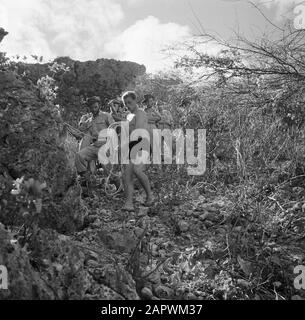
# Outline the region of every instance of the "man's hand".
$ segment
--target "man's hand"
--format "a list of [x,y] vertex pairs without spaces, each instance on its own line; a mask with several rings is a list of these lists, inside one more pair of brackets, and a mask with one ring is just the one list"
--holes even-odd
[[87,114],[86,114],[82,116],[79,122],[79,126],[80,125],[83,123],[85,123],[89,121],[90,119],[91,121],[92,115],[91,113]]

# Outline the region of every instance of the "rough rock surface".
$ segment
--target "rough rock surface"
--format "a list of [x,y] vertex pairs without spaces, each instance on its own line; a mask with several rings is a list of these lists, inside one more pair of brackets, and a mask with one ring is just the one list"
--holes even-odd
[[[67,57],[62,57],[55,60],[58,63],[63,63],[70,68],[70,71],[55,77],[59,84],[58,97],[58,103],[64,107],[64,120],[75,120],[75,116],[79,116],[84,110],[82,101],[89,96],[96,95],[100,96],[102,102],[106,102],[119,95],[125,90],[134,89],[137,76],[143,75],[146,70],[144,66],[131,62],[119,61],[112,59],[99,59],[95,61],[87,61],[85,62],[75,61]],[[18,74],[26,73],[28,78],[34,83],[42,76],[47,74],[52,75],[49,66],[53,63],[43,64],[24,64],[20,63],[18,66]]]

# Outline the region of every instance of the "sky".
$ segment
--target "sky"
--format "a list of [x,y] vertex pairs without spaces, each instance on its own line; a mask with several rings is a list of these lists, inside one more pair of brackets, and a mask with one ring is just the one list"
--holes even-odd
[[[174,59],[163,50],[169,47],[176,48],[181,43],[194,36],[200,34],[201,30],[215,33],[228,40],[236,30],[252,38],[256,37],[267,29],[267,20],[246,0],[0,0],[0,27],[4,27],[10,34],[1,43],[0,51],[6,51],[10,57],[14,55],[27,56],[34,55],[43,56],[45,61],[60,56],[69,56],[74,59],[82,61],[104,58],[111,58],[137,62],[146,66],[148,72],[157,72],[172,65]],[[277,23],[282,23],[285,19],[293,17],[293,10],[301,0],[252,0],[261,10],[267,18]]]

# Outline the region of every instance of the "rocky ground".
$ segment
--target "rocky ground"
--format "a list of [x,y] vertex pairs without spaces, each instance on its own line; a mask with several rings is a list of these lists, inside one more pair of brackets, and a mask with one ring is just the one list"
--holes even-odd
[[[237,299],[278,300],[305,299],[304,291],[294,287],[294,281],[297,275],[293,273],[295,266],[304,264],[304,201],[295,201],[283,207],[283,212],[277,210],[273,200],[266,202],[261,201],[262,211],[257,213],[257,199],[239,202],[241,193],[240,186],[216,187],[206,183],[185,183],[185,178],[173,179],[179,173],[162,168],[153,168],[149,171],[156,201],[150,209],[142,205],[144,197],[139,188],[136,192],[136,210],[133,214],[120,211],[124,198],[122,193],[112,197],[107,196],[99,179],[94,178],[90,185],[81,190],[80,198],[83,214],[74,217],[79,226],[78,230],[65,234],[51,229],[42,229],[35,225],[5,228],[0,223],[0,263],[7,266],[11,280],[9,291],[1,290],[1,299],[145,299],[149,300],[164,299],[196,299],[200,300]],[[299,194],[297,199],[303,199]]]
[[[304,243],[301,238],[297,243],[294,238],[280,232],[269,234],[248,217],[236,214],[237,206],[228,190],[225,192],[211,188],[202,194],[196,189],[191,190],[188,200],[178,201],[157,201],[152,208],[147,208],[142,205],[144,195],[137,191],[135,213],[121,212],[124,195],[120,194],[114,198],[106,197],[102,187],[94,187],[84,199],[89,211],[83,230],[75,234],[69,239],[85,253],[84,266],[91,278],[91,283],[85,295],[87,299],[196,299],[302,299],[304,293],[294,289],[293,284],[294,279],[293,268],[304,260]],[[158,168],[152,175],[155,179],[160,172]],[[170,195],[163,193],[163,200]],[[158,191],[155,186],[155,195]]]

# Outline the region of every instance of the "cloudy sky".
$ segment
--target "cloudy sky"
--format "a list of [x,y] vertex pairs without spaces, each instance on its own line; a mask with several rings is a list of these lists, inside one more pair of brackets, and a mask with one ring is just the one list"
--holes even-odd
[[[266,21],[258,11],[254,9],[248,0],[0,0],[0,27],[4,27],[11,34],[2,42],[1,49],[11,55],[42,55],[46,60],[59,56],[69,56],[74,59],[81,60],[94,60],[98,58],[113,58],[121,60],[127,60],[145,64],[149,72],[154,72],[163,69],[169,58],[162,53],[162,49],[172,46],[200,32],[200,28],[217,33],[225,38],[229,38],[234,30],[239,30],[250,37],[254,37],[265,30]],[[265,15],[273,21],[280,22],[293,15],[293,9],[301,0],[251,0],[259,6]]]

